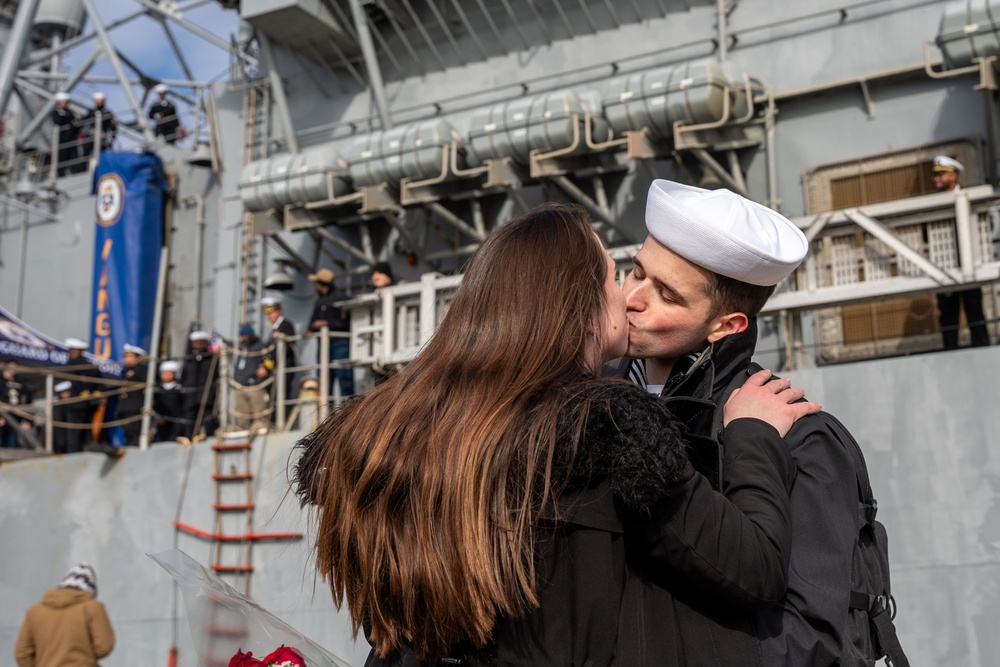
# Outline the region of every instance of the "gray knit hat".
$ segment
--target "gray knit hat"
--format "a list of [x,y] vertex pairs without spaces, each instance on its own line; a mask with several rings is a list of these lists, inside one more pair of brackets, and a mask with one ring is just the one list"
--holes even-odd
[[58,588],[72,588],[87,592],[96,597],[97,595],[96,575],[92,567],[87,563],[79,563],[71,567],[60,583]]

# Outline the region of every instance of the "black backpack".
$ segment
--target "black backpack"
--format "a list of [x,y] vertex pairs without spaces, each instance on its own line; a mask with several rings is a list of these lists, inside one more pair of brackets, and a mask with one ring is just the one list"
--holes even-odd
[[[852,559],[850,607],[845,629],[845,648],[840,663],[843,667],[872,666],[884,656],[889,667],[910,667],[899,641],[893,623],[896,610],[891,592],[887,534],[883,524],[876,520],[877,502],[873,496],[864,455],[859,445],[847,429],[833,416],[824,411],[814,416],[824,419],[830,431],[852,456],[857,481],[858,499],[858,535]],[[717,424],[714,433],[719,433],[722,427],[722,407],[732,391],[741,386],[749,376],[762,369],[753,362],[744,373],[738,373],[722,395],[715,417]],[[718,463],[721,472],[721,459]]]

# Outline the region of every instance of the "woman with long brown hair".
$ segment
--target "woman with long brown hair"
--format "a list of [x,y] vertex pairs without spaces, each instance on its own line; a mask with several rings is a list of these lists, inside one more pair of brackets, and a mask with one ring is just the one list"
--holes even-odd
[[[727,407],[727,421],[743,415],[768,419],[735,419],[727,424],[727,440],[746,441],[775,461],[753,490],[763,521],[753,521],[696,478],[676,421],[655,397],[624,381],[599,377],[602,363],[625,353],[628,327],[623,296],[615,281],[615,264],[591,230],[585,210],[571,205],[550,204],[531,210],[494,231],[472,258],[446,315],[426,347],[396,376],[345,404],[304,440],[295,478],[300,496],[318,510],[317,569],[330,585],[338,606],[346,601],[356,632],[362,628],[373,648],[368,665],[501,664],[609,665],[613,661],[619,613],[627,576],[624,534],[630,517],[653,518],[689,506],[705,506],[720,526],[713,543],[736,530],[748,555],[766,561],[750,595],[777,602],[784,592],[788,534],[787,490],[793,465],[781,437],[794,420],[819,406],[794,402],[803,395],[782,380],[765,385],[766,371],[751,379]],[[692,543],[705,538],[704,526],[682,521],[693,530]]]

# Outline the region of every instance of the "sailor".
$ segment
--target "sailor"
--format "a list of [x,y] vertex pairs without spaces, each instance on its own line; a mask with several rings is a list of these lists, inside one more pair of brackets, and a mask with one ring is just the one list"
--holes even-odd
[[183,135],[175,105],[167,97],[170,88],[165,84],[161,83],[154,87],[154,92],[158,95],[158,99],[153,102],[148,112],[148,117],[155,121],[154,133],[158,136],[162,136],[168,144],[173,144]]
[[74,111],[69,107],[70,96],[64,92],[60,92],[55,95],[56,105],[51,114],[52,121],[58,129],[57,173],[60,178],[68,172],[74,173],[85,169],[85,164],[79,160],[79,131],[78,118]]
[[54,423],[52,433],[53,438],[52,449],[53,453],[75,453],[82,452],[87,439],[87,433],[85,429],[79,427],[86,423],[86,402],[68,402],[75,398],[74,383],[68,379],[55,384],[54,389],[56,402],[52,409],[52,416]]
[[[958,349],[960,309],[964,308],[970,335],[970,343],[972,347],[986,346],[990,344],[982,302],[982,290],[979,286],[968,289],[938,293],[939,327],[942,333],[943,349],[948,350]],[[961,190],[960,180],[965,168],[960,162],[946,155],[936,155],[932,161],[932,179],[937,192],[956,192]]]
[[240,342],[239,349],[234,352],[233,369],[231,384],[235,393],[235,425],[241,430],[267,428],[267,394],[265,388],[260,385],[268,376],[267,370],[261,368],[264,358],[264,344],[259,340],[251,324],[243,324],[239,331]]
[[[284,317],[282,305],[278,299],[271,297],[263,297],[260,303],[267,319],[271,325],[271,336],[266,345],[268,352],[264,359],[263,366],[270,373],[274,373],[277,368],[277,342],[279,338],[289,338],[295,336],[295,327],[288,319]],[[296,365],[297,351],[294,342],[286,341],[284,353],[284,377],[285,397],[286,401],[293,398],[293,390],[296,373],[286,370]],[[289,411],[287,403],[283,409],[286,416]],[[277,409],[277,400],[273,403]]]
[[[31,408],[32,396],[29,388],[18,380],[16,376],[16,364],[8,363],[3,369],[0,385],[0,402],[15,410],[23,410]],[[29,431],[32,426],[31,420],[25,416],[6,411],[0,410],[0,447],[7,448],[17,448],[19,444],[19,433]]]
[[197,329],[189,334],[190,351],[184,361],[182,373],[184,429],[181,435],[192,441],[200,435],[203,427],[206,435],[212,435],[218,423],[216,415],[217,379],[219,375],[218,356],[209,351],[210,333]]
[[[84,356],[84,352],[89,349],[88,343],[82,339],[74,338],[69,338],[64,341],[69,357],[67,364],[66,372],[72,375],[73,389],[73,397],[90,398],[73,405],[71,413],[75,419],[80,419],[79,424],[92,424],[96,413],[101,409],[105,399],[102,393],[104,385],[95,381],[104,377],[100,370],[89,360]],[[91,440],[91,433],[86,429],[75,432],[80,439],[81,447]]]
[[124,369],[122,375],[123,385],[122,392],[119,396],[116,420],[132,420],[122,424],[126,446],[138,446],[142,422],[141,418],[144,400],[147,377],[147,352],[138,346],[127,344],[123,346],[123,357]]
[[172,441],[185,433],[184,422],[183,390],[181,384],[177,381],[181,370],[181,365],[178,361],[168,360],[162,362],[159,367],[159,383],[154,396],[154,410],[157,415],[155,441],[160,442]]
[[[350,331],[350,320],[347,312],[342,308],[334,306],[336,302],[347,300],[350,296],[334,287],[335,273],[327,267],[307,276],[313,283],[317,296],[306,335],[319,332],[326,325],[331,333],[344,333]],[[330,374],[329,395],[334,396],[334,381],[339,383],[341,396],[346,397],[354,394],[353,368],[337,368]],[[329,347],[329,361],[347,359],[350,355],[350,341],[348,337],[331,337]],[[321,349],[317,343],[317,364],[325,363],[320,357]]]
[[97,131],[96,124],[100,121],[101,151],[112,149],[117,133],[117,121],[112,111],[105,106],[106,98],[104,93],[98,91],[93,94],[94,108],[86,113],[80,120],[80,124],[84,136],[83,143],[83,157],[88,158],[93,154],[94,146],[94,138]]
[[[726,190],[707,190],[657,179],[649,189],[645,215],[648,234],[624,283],[629,327],[628,355],[633,361],[621,370],[652,393],[663,396],[670,410],[681,412],[696,446],[691,462],[742,511],[758,507],[738,480],[753,478],[752,463],[724,459],[716,426],[730,389],[746,379],[757,342],[757,315],[777,285],[788,277],[807,254],[808,242],[796,225],[772,210]],[[800,418],[786,436],[798,474],[789,492],[792,527],[788,591],[784,603],[753,617],[697,605],[673,607],[665,590],[650,584],[631,608],[637,617],[623,619],[622,628],[637,638],[622,645],[645,644],[645,661],[623,654],[621,664],[666,664],[679,658],[689,664],[834,665],[840,660],[850,598],[853,548],[858,538],[858,492],[852,456],[839,439],[843,428],[824,412]],[[675,613],[675,626],[684,639],[679,650],[674,636],[642,624]],[[737,574],[741,578],[768,566],[763,562]],[[722,563],[733,562],[730,554],[722,553]],[[719,475],[720,460],[727,464]]]

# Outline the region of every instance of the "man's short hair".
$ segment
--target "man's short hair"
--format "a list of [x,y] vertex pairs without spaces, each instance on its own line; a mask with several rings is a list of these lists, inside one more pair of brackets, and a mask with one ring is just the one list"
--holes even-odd
[[711,302],[710,318],[733,312],[740,312],[750,317],[755,317],[763,308],[775,289],[776,285],[764,286],[754,285],[712,272],[705,291]]

